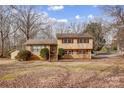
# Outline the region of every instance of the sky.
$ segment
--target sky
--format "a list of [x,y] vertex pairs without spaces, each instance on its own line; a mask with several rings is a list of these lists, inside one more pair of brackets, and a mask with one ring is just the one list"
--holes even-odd
[[[108,19],[107,15],[106,17],[100,5],[99,6],[97,5],[65,5],[64,6],[62,5],[57,6],[59,5],[50,6],[44,5],[45,6],[41,5],[43,6],[37,6],[37,8],[41,8],[38,10],[41,10],[45,12],[46,14],[47,15],[51,18],[53,18],[58,21],[60,22],[69,23],[67,22],[72,22],[74,20],[81,20],[82,22],[86,22],[91,19],[91,20],[97,17],[98,18],[104,18],[105,20],[107,19],[108,21]],[[113,38],[111,36],[110,35],[109,39]]]
[[95,17],[103,17],[104,15],[103,16],[103,12],[100,7],[101,6],[93,5],[63,5],[65,6],[61,5],[57,5],[51,6],[43,5],[45,6],[41,5],[43,6],[38,6],[41,10],[47,13],[49,17],[57,19],[60,21],[66,22],[72,20],[80,20],[85,21],[89,19],[91,19]]

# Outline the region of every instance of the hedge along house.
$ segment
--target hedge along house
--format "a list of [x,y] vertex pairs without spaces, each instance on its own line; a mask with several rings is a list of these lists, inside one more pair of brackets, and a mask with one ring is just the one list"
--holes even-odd
[[61,33],[63,34],[58,34],[56,35],[57,39],[57,40],[44,39],[42,40],[33,40],[35,39],[26,40],[28,41],[24,44],[26,49],[27,50],[31,51],[34,55],[36,55],[40,57],[39,54],[40,56],[40,51],[41,49],[46,47],[47,48],[49,49],[49,61],[56,60],[57,62],[58,58],[58,50],[59,48],[63,48],[65,52],[63,58],[67,59],[70,58],[85,59],[91,59],[91,51],[93,48],[93,41],[92,36],[91,36],[87,33],[76,34],[68,33],[64,34],[66,33]]

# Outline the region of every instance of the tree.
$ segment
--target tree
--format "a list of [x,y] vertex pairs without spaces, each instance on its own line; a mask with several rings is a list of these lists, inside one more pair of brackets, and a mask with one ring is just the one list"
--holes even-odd
[[22,33],[23,31],[23,33],[25,36],[26,40],[27,40],[34,37],[40,30],[41,32],[41,25],[43,25],[43,22],[41,21],[42,13],[38,13],[35,11],[35,7],[33,6],[11,6],[12,9],[16,9],[14,10],[18,12],[14,14],[15,19],[17,19],[19,23],[20,27],[21,28],[19,28]]
[[67,24],[64,22],[59,22],[56,24],[56,28],[55,28],[57,33],[63,33],[67,32],[68,28]]
[[10,17],[11,13],[9,8],[6,6],[0,6],[0,35],[1,45],[0,43],[1,47],[1,53],[0,57],[3,57],[4,55],[5,39],[6,40],[7,39],[9,35],[11,30],[10,29],[11,25],[11,21]]
[[123,37],[124,33],[124,6],[118,5],[115,5],[111,6],[103,6],[102,9],[107,16],[111,17],[111,19],[113,19],[111,24],[112,28],[116,29],[117,30],[116,32],[116,36],[117,42],[116,40],[118,49],[119,52],[122,47],[123,47],[124,43],[124,35]]
[[122,25],[124,25],[124,6],[116,5],[112,5],[114,6],[103,6],[102,8],[105,14],[113,18],[113,26],[116,27]]
[[83,22],[71,22],[70,24],[70,28],[73,33],[79,33],[83,32],[85,25]]
[[87,25],[84,31],[85,32],[89,33],[92,37],[93,35],[94,43],[94,48],[92,48],[96,51],[102,50],[101,49],[105,44],[104,33],[102,32],[104,32],[102,28],[101,23],[92,22],[88,24]]

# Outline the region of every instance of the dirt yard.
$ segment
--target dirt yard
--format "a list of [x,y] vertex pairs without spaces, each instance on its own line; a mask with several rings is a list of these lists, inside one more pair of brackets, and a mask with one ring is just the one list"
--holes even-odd
[[[13,63],[6,61],[11,64],[0,64],[0,87],[15,87],[13,88],[20,87],[18,88],[22,87],[26,88],[29,87],[33,88],[40,87],[40,88],[45,87],[49,88],[47,87],[54,88],[52,87],[58,88],[62,88],[73,87],[77,88],[96,87],[94,88],[100,87],[98,88],[107,87],[105,88],[112,87],[124,87],[124,58],[120,57],[112,57],[108,58],[105,58],[88,60],[84,60],[84,62],[52,62],[54,63],[46,62],[22,62],[11,62]],[[2,60],[1,62],[6,62],[4,59],[4,61]]]
[[3,64],[11,64],[16,62],[16,61],[8,59],[9,58],[0,58],[0,65]]

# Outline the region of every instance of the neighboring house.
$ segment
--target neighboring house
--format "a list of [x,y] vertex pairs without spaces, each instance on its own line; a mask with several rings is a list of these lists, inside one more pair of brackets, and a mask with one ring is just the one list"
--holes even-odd
[[25,44],[25,48],[30,51],[34,54],[39,56],[40,54],[40,50],[45,47],[46,47],[50,50],[49,54],[50,52],[50,59],[49,59],[50,61],[54,59],[54,60],[58,60],[58,52],[57,52],[59,48],[63,48],[65,51],[65,56],[64,54],[63,58],[72,58],[91,59],[91,51],[93,48],[93,42],[92,35],[91,37],[88,33],[78,34],[67,33],[65,34],[58,34],[56,35],[57,39],[57,40],[48,39],[38,40],[32,40],[34,39],[27,40],[27,42]]

